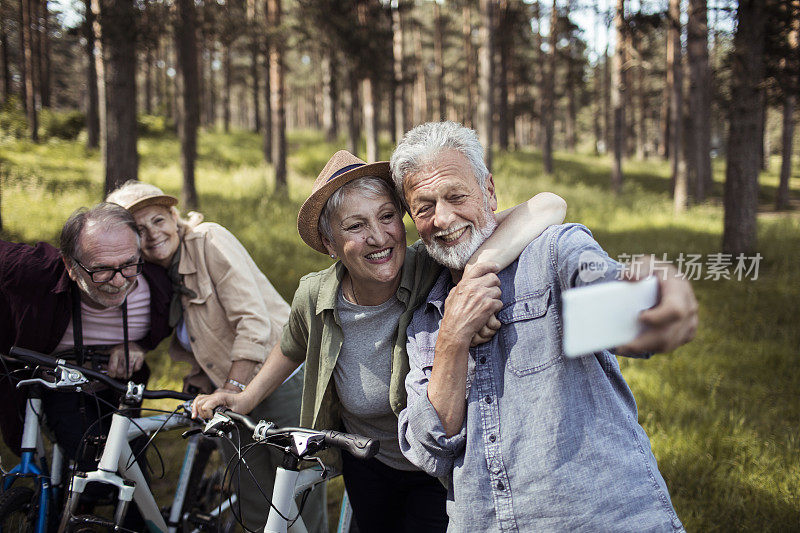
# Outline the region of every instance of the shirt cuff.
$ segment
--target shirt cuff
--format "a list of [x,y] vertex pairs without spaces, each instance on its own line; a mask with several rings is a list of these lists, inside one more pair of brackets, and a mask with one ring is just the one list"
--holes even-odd
[[261,344],[242,339],[235,339],[231,351],[231,361],[246,360],[253,361],[259,363],[263,363],[266,359],[268,353],[265,347]]

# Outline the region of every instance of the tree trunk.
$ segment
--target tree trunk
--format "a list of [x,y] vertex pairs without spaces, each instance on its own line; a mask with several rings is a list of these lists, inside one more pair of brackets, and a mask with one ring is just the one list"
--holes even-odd
[[[270,52],[270,75],[271,105],[273,112],[273,163],[275,170],[275,193],[286,194],[288,190],[286,162],[286,115],[283,56],[283,42],[281,38],[277,38],[271,43]],[[281,0],[268,0],[267,4],[270,23],[271,28],[278,30],[281,28],[282,8]]]
[[47,108],[51,107],[50,73],[51,69],[50,52],[49,25],[49,17],[48,0],[41,0],[41,10],[40,17],[41,23],[39,52],[40,80],[39,87],[41,104],[43,108]]
[[492,133],[493,101],[493,93],[492,64],[494,43],[493,10],[493,2],[489,0],[480,0],[481,24],[481,43],[479,53],[479,88],[478,117],[478,134],[484,148],[484,159],[487,167],[491,173],[492,165],[492,153],[493,137]]
[[757,235],[758,178],[760,167],[759,130],[761,126],[761,87],[765,71],[766,9],[761,0],[740,0],[737,17],[738,24],[734,40],[734,49],[732,56],[731,101],[729,111],[729,134],[724,201],[724,220],[723,251],[732,254],[748,253],[756,251]]
[[690,77],[689,100],[689,117],[693,141],[688,159],[688,165],[693,175],[690,180],[694,185],[695,202],[704,203],[707,193],[706,186],[712,181],[710,152],[711,146],[711,72],[709,64],[708,45],[707,0],[690,0],[689,5],[688,34],[687,47]]
[[333,51],[329,47],[322,51],[323,94],[323,124],[326,134],[326,138],[328,142],[334,142],[338,136],[338,123],[337,116],[338,102],[337,79],[337,70],[336,59]]
[[616,195],[621,192],[623,179],[622,166],[622,161],[625,142],[625,119],[623,103],[623,97],[625,89],[623,84],[624,76],[624,46],[626,30],[625,21],[625,0],[617,0],[614,21],[617,43],[613,57],[611,89],[611,105],[613,117],[613,159],[611,181],[612,190]]
[[416,73],[414,88],[414,93],[412,115],[412,120],[415,126],[429,120],[428,115],[427,89],[426,80],[426,71],[422,48],[422,38],[419,26],[416,26],[414,33],[414,37],[413,41],[415,45]]
[[145,113],[149,115],[153,113],[153,108],[152,104],[153,92],[152,88],[153,82],[152,78],[153,76],[153,71],[152,66],[153,56],[151,47],[147,45],[145,53],[145,69],[144,76],[145,74],[144,86],[145,92],[144,99]]
[[612,82],[611,65],[614,59],[609,56],[607,43],[604,52],[603,75],[603,121],[605,149],[603,153],[607,153],[612,149],[614,138],[613,118],[612,117],[613,111],[611,99],[612,99]]
[[175,40],[177,55],[178,110],[178,133],[181,143],[181,165],[183,174],[182,203],[185,209],[194,210],[198,209],[198,199],[195,184],[195,165],[197,153],[197,132],[199,120],[198,67],[196,33],[196,17],[194,0],[176,0],[177,15],[175,29]]
[[366,140],[366,160],[369,162],[374,162],[378,160],[378,134],[376,106],[376,89],[374,80],[369,75],[363,78],[362,83],[363,115],[364,129]]
[[85,20],[83,28],[87,64],[86,69],[86,82],[87,86],[86,109],[87,148],[94,149],[99,148],[100,138],[100,128],[97,63],[95,52],[95,27],[97,23],[95,18],[91,0],[84,0]]
[[508,21],[508,1],[499,2],[498,13],[497,49],[499,58],[499,70],[495,77],[497,81],[497,140],[499,149],[507,151],[509,147],[509,133],[511,117],[509,117],[509,66],[511,62],[511,28]]
[[138,169],[136,107],[136,86],[135,82],[136,62],[135,52],[136,34],[136,21],[133,0],[99,0],[105,95],[105,120],[100,127],[105,129],[103,154],[105,173],[105,190],[106,194],[128,180],[138,178]]
[[[6,31],[6,17],[2,16],[0,19],[0,72],[3,78],[3,91],[2,96],[4,104],[7,101],[11,94],[11,79],[9,63],[9,56],[8,45],[9,47],[8,35]],[[5,14],[4,0],[0,0],[0,10]]]
[[261,30],[258,19],[256,7],[256,0],[247,0],[247,17],[249,29],[250,50],[250,68],[253,109],[253,130],[256,134],[261,131],[260,93],[259,58],[260,47],[258,40],[261,34]]
[[348,89],[347,94],[348,98],[347,105],[348,150],[354,155],[358,155],[358,151],[361,133],[359,116],[360,106],[358,92],[359,94],[359,83],[357,69],[351,64],[348,68]]
[[636,157],[641,160],[645,158],[646,151],[645,146],[647,141],[646,134],[646,116],[647,110],[644,68],[644,63],[641,58],[640,41],[638,38],[632,38],[631,41],[634,54],[637,59],[634,72],[632,74],[635,96],[631,101],[636,105],[635,137]]
[[[272,52],[272,45],[268,36],[265,43],[266,70],[264,78],[265,84],[265,101],[264,99],[265,116],[263,148],[265,160],[268,164],[273,164],[273,117],[272,96],[271,73],[271,66],[270,59]],[[267,23],[272,29],[271,21],[267,18]],[[267,14],[270,7],[266,4]]]
[[434,73],[437,95],[437,99],[436,120],[442,120],[446,119],[446,102],[444,84],[444,73],[443,42],[444,38],[443,33],[443,23],[440,5],[438,2],[433,2],[434,18],[434,31],[433,35],[434,47]]
[[767,100],[766,90],[762,86],[761,93],[760,124],[759,134],[760,160],[761,170],[769,170],[769,157],[770,153],[769,144],[769,137],[766,132],[768,124],[768,110],[769,104]]
[[470,128],[474,128],[475,98],[475,82],[476,74],[475,69],[476,59],[472,39],[472,24],[471,20],[472,12],[471,7],[469,3],[465,3],[462,9],[462,35],[464,43],[465,57],[465,85],[466,107],[464,115],[464,125]]
[[[567,65],[566,63],[567,70],[565,91],[567,98],[567,110],[565,127],[566,147],[570,152],[574,152],[577,144],[577,115],[576,86],[578,82],[576,79],[577,74],[575,71],[576,62],[583,58],[574,58],[573,41],[571,38],[566,51]],[[571,1],[566,3],[564,17],[569,22],[570,15]]]
[[555,74],[557,63],[556,55],[557,41],[557,25],[558,15],[557,0],[553,0],[551,11],[550,26],[548,64],[548,69],[545,75],[543,87],[544,91],[543,98],[542,116],[544,137],[543,151],[543,167],[546,174],[553,174],[553,150],[555,127]]
[[231,117],[231,103],[232,81],[231,45],[231,43],[227,41],[223,43],[223,73],[224,77],[223,98],[223,124],[224,132],[227,133],[230,131]]
[[673,81],[670,96],[670,141],[671,151],[670,155],[673,189],[673,207],[676,212],[681,212],[686,210],[688,202],[688,180],[683,139],[683,69],[681,45],[681,0],[670,0],[668,18],[668,37],[671,41],[671,57],[667,60],[673,70],[672,75]]
[[36,108],[36,90],[34,78],[34,56],[32,32],[32,0],[21,0],[22,17],[21,22],[22,44],[24,59],[25,85],[25,106],[27,114],[28,126],[29,134],[32,141],[38,142],[39,138],[38,133],[38,116]]
[[784,95],[783,114],[782,147],[782,158],[780,174],[780,180],[775,203],[776,210],[784,210],[789,208],[789,185],[792,168],[792,155],[795,123],[794,118],[794,114],[796,103],[796,95],[790,92]]
[[404,58],[405,56],[403,27],[401,15],[401,10],[404,6],[405,2],[400,0],[391,8],[393,39],[393,90],[392,107],[394,127],[394,142],[398,143],[406,131],[405,110],[405,87]]

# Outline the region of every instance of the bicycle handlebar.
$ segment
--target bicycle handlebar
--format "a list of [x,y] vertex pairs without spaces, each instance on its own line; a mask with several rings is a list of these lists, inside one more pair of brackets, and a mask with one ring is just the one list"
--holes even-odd
[[372,458],[378,453],[380,444],[378,440],[358,435],[329,430],[320,431],[307,428],[295,427],[267,427],[262,430],[263,425],[246,415],[240,414],[223,407],[217,407],[215,411],[242,425],[251,431],[261,430],[264,438],[274,436],[300,433],[306,435],[312,436],[316,435],[321,436],[326,447],[333,447],[346,450],[358,459],[364,460]]
[[[85,376],[102,383],[117,391],[124,393],[128,392],[128,385],[99,372],[75,365],[70,364],[41,353],[14,346],[9,351],[9,355],[24,362],[32,363],[50,368],[56,368],[60,366],[70,370],[79,372]],[[169,390],[144,390],[142,393],[142,398],[147,399],[162,399],[167,398],[186,401],[195,398],[192,394]]]

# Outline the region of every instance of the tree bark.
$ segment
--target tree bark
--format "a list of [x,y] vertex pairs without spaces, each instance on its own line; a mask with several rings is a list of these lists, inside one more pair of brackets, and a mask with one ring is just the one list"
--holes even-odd
[[621,193],[623,179],[622,166],[622,161],[625,143],[625,119],[623,103],[623,96],[625,91],[624,82],[624,46],[626,29],[625,22],[625,0],[617,0],[614,21],[616,32],[616,44],[613,58],[611,88],[611,105],[613,117],[613,158],[611,180],[612,191],[616,194]]
[[369,75],[363,78],[361,88],[362,86],[363,113],[364,129],[366,140],[366,160],[369,162],[374,162],[378,160],[378,146],[377,103],[375,82]]
[[495,77],[497,81],[497,142],[500,150],[507,151],[509,147],[509,132],[512,119],[509,115],[509,101],[510,97],[509,84],[509,73],[511,61],[511,34],[513,30],[510,26],[508,18],[509,5],[507,0],[498,3],[497,45],[499,60],[499,71]]
[[41,5],[40,21],[41,28],[40,32],[39,59],[40,80],[39,84],[41,107],[46,108],[51,107],[51,87],[50,77],[51,68],[50,51],[49,26],[49,17],[48,0],[41,0]]
[[729,111],[729,134],[726,175],[724,194],[724,216],[723,251],[732,254],[755,252],[757,243],[758,178],[760,167],[760,139],[759,130],[761,126],[761,86],[765,73],[766,10],[761,0],[740,0],[737,17],[738,23],[732,56],[731,101]]
[[672,68],[672,75],[673,81],[670,96],[670,141],[671,151],[670,155],[673,189],[673,207],[676,212],[681,212],[686,210],[688,202],[688,180],[683,139],[683,69],[681,45],[681,0],[670,0],[669,6],[668,21],[669,26],[667,35],[671,42],[671,60],[668,61]]
[[[274,120],[273,116],[272,97],[271,70],[271,64],[270,60],[272,52],[272,44],[268,33],[264,43],[265,47],[265,56],[267,60],[266,70],[264,78],[265,84],[265,95],[264,106],[265,110],[264,117],[265,121],[264,130],[263,149],[265,157],[265,161],[269,164],[273,164],[273,124]],[[272,22],[268,17],[267,23],[272,31]],[[266,13],[269,13],[269,6],[265,4],[266,9]]]
[[27,115],[29,135],[32,141],[38,142],[39,138],[38,131],[38,114],[36,108],[36,89],[34,77],[34,56],[32,30],[32,0],[21,0],[22,17],[21,22],[22,46],[24,59],[25,97],[25,107]]
[[557,63],[556,55],[557,41],[557,25],[558,15],[557,0],[553,0],[551,11],[550,26],[548,62],[548,67],[543,86],[544,91],[543,96],[542,116],[544,137],[543,151],[543,167],[546,174],[553,174],[553,151],[555,123],[555,74]]
[[434,31],[433,35],[434,47],[434,74],[437,96],[436,120],[446,120],[446,101],[444,85],[444,55],[443,50],[444,46],[443,42],[444,38],[443,22],[440,6],[438,2],[433,2],[434,18]]
[[783,112],[782,147],[782,156],[779,185],[776,197],[775,206],[775,210],[783,210],[788,209],[790,205],[789,198],[789,185],[792,168],[792,156],[795,124],[794,115],[797,99],[795,93],[788,93],[784,95]]
[[712,182],[710,149],[711,145],[711,72],[709,64],[708,45],[707,0],[689,0],[688,36],[687,45],[690,78],[689,97],[689,116],[693,141],[688,159],[688,166],[692,174],[689,181],[694,184],[695,201],[701,203],[705,201],[708,185]]
[[489,0],[480,0],[481,26],[480,30],[481,36],[481,46],[479,52],[479,85],[478,120],[478,134],[484,148],[484,160],[491,173],[492,167],[492,153],[493,137],[492,133],[493,101],[493,95],[492,64],[494,43],[493,10],[493,2]]
[[322,51],[323,94],[323,124],[326,134],[326,138],[328,142],[334,142],[338,136],[338,121],[337,116],[338,102],[337,79],[337,68],[335,54],[329,47]]
[[195,165],[197,154],[197,132],[199,120],[198,67],[196,33],[196,17],[194,0],[176,0],[177,15],[175,30],[175,41],[177,53],[178,111],[178,133],[181,144],[181,165],[183,174],[182,205],[187,209],[194,210],[198,209],[198,199],[195,183]]
[[[282,38],[277,38],[271,43],[270,52],[270,75],[271,105],[273,112],[273,165],[275,169],[275,193],[286,194],[288,190],[286,160],[286,113],[284,80],[283,47]],[[280,30],[282,21],[282,0],[268,0],[267,5],[270,25],[273,29]]]
[[357,156],[361,133],[359,117],[359,84],[358,75],[355,67],[350,64],[348,75],[348,111],[347,115],[348,137],[348,151]]
[[104,162],[105,172],[105,192],[108,193],[126,181],[138,178],[137,128],[136,119],[136,86],[135,82],[136,62],[135,51],[136,35],[135,12],[133,0],[99,0],[100,10],[101,37],[104,67],[105,105],[105,121],[100,124],[105,130]]
[[261,33],[261,29],[258,20],[255,0],[247,0],[247,15],[249,28],[250,50],[250,66],[251,84],[253,108],[253,130],[256,134],[261,130],[260,91],[259,61],[260,49],[258,40]]
[[86,109],[87,148],[94,149],[98,148],[100,144],[100,125],[99,108],[98,85],[97,62],[95,54],[95,27],[96,21],[91,0],[84,0],[85,20],[83,27],[87,65],[86,66],[86,82],[87,86]]
[[466,107],[464,115],[464,124],[470,128],[474,128],[475,98],[475,83],[476,75],[475,68],[476,60],[474,48],[472,40],[472,11],[469,3],[465,3],[462,9],[462,35],[464,44],[465,56],[465,85]]
[[226,40],[223,44],[223,74],[224,78],[223,97],[223,124],[224,132],[227,133],[230,131],[231,117],[231,102],[232,82],[231,43]]
[[422,38],[419,26],[416,26],[414,33],[414,37],[413,41],[415,46],[416,72],[412,113],[413,123],[419,124],[429,120],[428,115],[428,100],[426,78],[426,72],[422,48]]
[[[9,44],[8,35],[6,29],[6,17],[0,15],[0,72],[3,78],[3,91],[2,95],[4,104],[11,95],[11,79],[9,63],[9,52],[8,48]],[[0,13],[5,15],[6,9],[4,0],[0,0]]]
[[405,111],[405,103],[406,99],[405,90],[404,56],[405,57],[402,11],[406,2],[399,0],[392,6],[391,12],[392,18],[393,44],[393,90],[392,109],[394,120],[394,143],[399,142],[406,130]]

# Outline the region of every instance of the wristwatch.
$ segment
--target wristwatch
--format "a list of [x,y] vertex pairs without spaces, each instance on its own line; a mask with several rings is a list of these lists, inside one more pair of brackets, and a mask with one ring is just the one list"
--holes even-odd
[[238,388],[242,391],[244,391],[246,387],[246,385],[236,380],[232,379],[228,378],[230,379],[227,379],[227,383],[233,385]]

